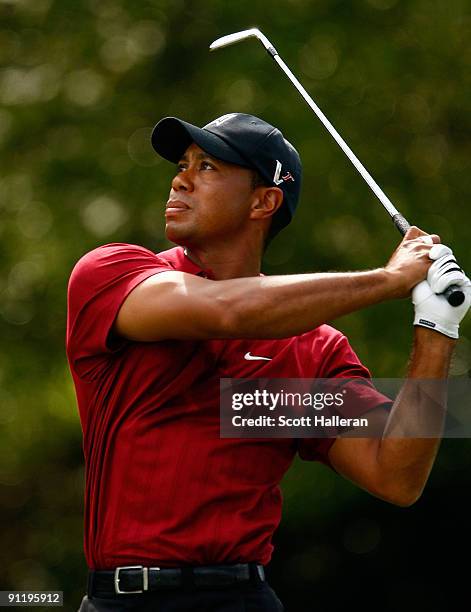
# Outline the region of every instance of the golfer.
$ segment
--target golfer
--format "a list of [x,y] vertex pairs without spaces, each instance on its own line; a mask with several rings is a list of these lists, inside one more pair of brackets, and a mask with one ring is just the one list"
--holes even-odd
[[[219,438],[219,378],[318,378],[351,377],[364,381],[361,410],[387,427],[390,421],[401,422],[418,410],[416,396],[404,386],[394,403],[371,385],[369,371],[360,361],[344,335],[325,322],[383,301],[412,296],[415,305],[414,340],[407,378],[446,379],[461,320],[471,303],[470,283],[438,236],[411,227],[385,266],[373,270],[342,273],[321,273],[267,277],[260,274],[264,246],[290,222],[298,202],[301,180],[300,156],[277,128],[254,116],[232,112],[200,128],[175,118],[163,118],[153,130],[152,143],[158,154],[177,165],[165,212],[166,236],[176,247],[158,253],[130,243],[105,244],[84,255],[73,268],[68,287],[67,353],[80,411],[86,467],[84,544],[89,573],[87,592],[80,611],[239,612],[278,611],[284,608],[266,580],[265,569],[273,553],[272,536],[281,519],[280,481],[295,457],[321,462],[375,496],[398,506],[411,506],[425,487],[441,438],[372,438],[332,437],[301,439]],[[452,308],[440,293],[451,283],[461,285],[466,296],[463,306]]]

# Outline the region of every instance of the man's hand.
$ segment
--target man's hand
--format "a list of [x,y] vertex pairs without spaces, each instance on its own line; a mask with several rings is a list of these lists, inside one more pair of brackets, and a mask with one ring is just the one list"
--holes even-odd
[[[415,308],[414,325],[425,327],[441,333],[451,338],[458,338],[459,324],[464,317],[471,303],[471,283],[457,263],[452,251],[449,247],[441,244],[434,244],[430,250],[428,256],[434,262],[430,267],[427,274],[427,280],[421,282],[413,289],[412,298]],[[451,285],[456,285],[461,287],[465,296],[463,304],[455,307],[450,305],[442,293]]]
[[471,281],[462,273],[462,277],[458,282],[454,280],[454,285],[459,283],[466,297],[462,305],[455,307],[451,306],[443,295],[437,295],[432,289],[428,281],[425,280],[419,283],[413,290],[412,295],[412,299],[415,309],[414,325],[425,327],[441,333],[451,338],[457,339],[459,336],[459,324],[464,317],[470,306],[471,302]]
[[405,235],[402,241],[394,252],[385,268],[389,275],[395,288],[395,292],[394,297],[400,298],[407,297],[415,285],[427,277],[427,273],[432,263],[429,254],[434,244],[440,243],[440,237],[434,233],[430,235],[416,227],[412,226]]
[[429,256],[434,262],[429,269],[427,276],[427,280],[432,290],[437,294],[441,294],[451,285],[466,285],[467,278],[457,262],[451,249],[447,246],[441,244],[437,244],[430,249]]

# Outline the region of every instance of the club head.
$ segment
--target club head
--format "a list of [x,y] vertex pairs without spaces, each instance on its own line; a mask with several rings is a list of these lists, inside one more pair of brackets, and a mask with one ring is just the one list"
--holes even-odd
[[241,31],[224,36],[217,39],[211,43],[210,48],[210,52],[218,49],[224,47],[237,43],[248,38],[254,37],[258,39],[267,50],[271,45],[267,38],[263,35],[259,29],[255,28],[252,28],[247,30]]

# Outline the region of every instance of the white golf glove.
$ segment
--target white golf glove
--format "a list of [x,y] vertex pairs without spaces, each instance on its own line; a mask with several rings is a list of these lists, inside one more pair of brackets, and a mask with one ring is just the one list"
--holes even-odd
[[[428,272],[427,279],[415,286],[412,292],[412,299],[415,309],[414,325],[430,328],[452,338],[458,338],[459,324],[464,317],[471,304],[471,282],[465,275],[457,263],[450,248],[444,245],[436,244],[430,250],[429,257],[435,260]],[[451,306],[443,295],[436,295],[442,293],[451,285],[459,285],[465,295],[465,301],[459,306],[455,307]]]
[[459,285],[463,283],[466,278],[463,271],[460,267],[455,258],[451,249],[447,246],[440,244],[436,244],[430,249],[429,258],[436,261],[430,267],[427,275],[427,279],[433,291],[438,294],[442,293],[451,285]]

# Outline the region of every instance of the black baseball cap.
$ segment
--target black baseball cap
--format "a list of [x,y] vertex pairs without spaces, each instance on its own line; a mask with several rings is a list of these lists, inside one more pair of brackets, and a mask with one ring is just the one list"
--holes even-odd
[[273,217],[269,235],[269,240],[291,221],[298,203],[301,184],[302,169],[300,157],[297,151],[278,129],[261,119],[252,115],[240,113],[230,113],[217,118],[201,128],[174,117],[167,117],[158,122],[153,130],[151,139],[153,147],[159,155],[171,162],[178,163],[186,150],[193,142],[212,156],[226,162],[257,170],[267,184],[279,187],[283,192],[283,203]]

